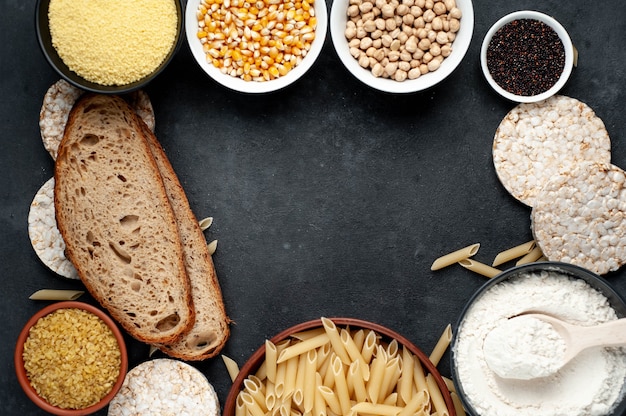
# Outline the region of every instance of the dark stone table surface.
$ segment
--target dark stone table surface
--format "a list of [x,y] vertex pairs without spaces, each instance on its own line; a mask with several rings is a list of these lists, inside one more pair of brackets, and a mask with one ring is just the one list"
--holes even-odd
[[[475,28],[469,51],[458,69],[437,87],[422,93],[391,95],[374,91],[353,78],[339,61],[328,34],[320,59],[301,81],[281,91],[261,96],[246,96],[220,87],[199,70],[185,43],[170,66],[146,88],[156,112],[156,133],[182,182],[197,217],[215,217],[206,238],[220,241],[214,258],[228,314],[233,321],[231,338],[222,352],[241,364],[269,337],[294,324],[321,317],[346,316],[383,323],[429,352],[448,323],[454,325],[467,300],[487,280],[458,266],[431,273],[430,263],[442,254],[478,241],[482,245],[475,259],[489,263],[498,251],[532,239],[528,208],[509,195],[497,179],[490,154],[494,133],[503,116],[515,105],[491,92],[479,69],[480,44],[490,25],[508,12],[531,8],[553,15],[567,28],[580,54],[579,62],[562,93],[587,103],[602,118],[612,139],[612,163],[626,168],[626,47],[626,7],[621,0],[589,1],[474,0]],[[20,389],[14,372],[13,353],[17,335],[28,318],[47,303],[28,300],[30,294],[40,288],[82,288],[81,283],[57,277],[38,260],[27,235],[27,217],[30,203],[38,188],[53,175],[53,163],[40,141],[38,117],[45,91],[59,78],[40,53],[34,30],[35,1],[0,0],[0,280],[3,294],[0,309],[0,413],[4,415],[33,415],[41,413]],[[231,382],[221,358],[194,363],[214,385],[223,405]],[[128,338],[131,367],[147,359],[148,348]],[[606,276],[622,296],[626,296],[626,268]],[[448,352],[439,366],[443,375],[451,376]],[[80,299],[92,303],[88,295]]]

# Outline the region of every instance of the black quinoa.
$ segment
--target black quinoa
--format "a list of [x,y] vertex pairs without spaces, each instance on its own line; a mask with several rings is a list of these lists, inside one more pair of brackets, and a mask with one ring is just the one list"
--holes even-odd
[[494,34],[487,48],[487,67],[495,82],[506,91],[521,96],[533,96],[544,92],[551,88],[558,80],[564,68],[565,62],[565,51],[564,46],[557,33],[548,25],[543,22],[533,19],[518,19],[507,23]]

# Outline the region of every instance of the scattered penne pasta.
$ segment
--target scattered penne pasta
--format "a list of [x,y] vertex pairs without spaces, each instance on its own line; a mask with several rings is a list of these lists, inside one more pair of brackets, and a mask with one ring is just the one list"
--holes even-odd
[[543,255],[543,254],[541,250],[538,246],[535,246],[531,251],[521,258],[520,258],[516,264],[517,265],[519,265],[531,263],[536,261],[540,259]]
[[490,278],[494,277],[500,273],[501,273],[501,270],[480,262],[470,259],[465,259],[460,261],[459,260],[459,264],[467,269],[475,272],[486,277]]
[[503,251],[497,254],[492,264],[492,267],[496,267],[500,265],[508,262],[522,257],[526,255],[532,251],[536,246],[535,240],[531,240],[531,241],[524,243]]
[[42,289],[35,292],[29,296],[29,299],[34,300],[47,300],[54,301],[75,300],[84,294],[84,291],[76,290],[68,290],[46,289]]
[[234,381],[237,376],[239,372],[239,367],[237,363],[232,359],[229,357],[222,354],[221,356],[224,363],[231,379],[231,381]]
[[432,271],[440,269],[451,265],[473,256],[477,253],[480,247],[480,243],[476,243],[447,254],[440,257],[435,260],[431,266]]
[[[323,331],[306,331],[275,346],[271,341],[266,341],[266,359],[255,374],[244,380],[243,387],[235,401],[235,415],[258,416],[264,415],[289,416],[309,414],[316,416],[354,415],[411,416],[449,415],[442,392],[431,373],[425,373],[419,358],[406,347],[395,340],[387,341],[373,330],[338,328],[331,319],[321,318]],[[448,327],[433,350],[440,358],[448,346],[452,330]],[[274,382],[271,375],[275,371]]]
[[451,326],[449,323],[444,330],[435,346],[432,351],[429,357],[430,361],[436,366],[438,365],[440,360],[445,352],[448,348],[452,339],[452,331]]

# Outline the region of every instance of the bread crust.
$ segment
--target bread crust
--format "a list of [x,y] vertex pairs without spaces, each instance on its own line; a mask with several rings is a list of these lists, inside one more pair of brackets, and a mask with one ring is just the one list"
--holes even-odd
[[192,327],[195,319],[190,283],[184,265],[182,246],[178,233],[175,216],[169,203],[164,184],[143,132],[141,122],[129,105],[120,96],[85,94],[76,103],[70,113],[55,165],[55,203],[57,224],[66,244],[66,254],[75,266],[81,279],[90,293],[132,337],[147,343],[172,344]]
[[201,360],[213,357],[221,351],[230,335],[229,325],[230,321],[226,313],[221,291],[211,255],[208,249],[205,237],[191,208],[183,188],[168,158],[158,140],[145,123],[140,122],[148,144],[162,177],[169,200],[176,218],[179,232],[183,246],[183,254],[185,265],[192,287],[192,295],[196,316],[195,325],[175,343],[168,345],[160,345],[159,348],[167,355],[185,360]]

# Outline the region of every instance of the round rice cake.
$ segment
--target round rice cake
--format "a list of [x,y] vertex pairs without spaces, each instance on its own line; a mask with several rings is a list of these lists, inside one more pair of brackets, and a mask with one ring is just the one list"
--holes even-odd
[[588,162],[580,165],[568,173],[556,176],[548,182],[537,196],[531,214],[531,228],[537,244],[548,260],[566,262],[586,268],[598,274],[603,274],[616,270],[626,262],[626,172],[615,165]]
[[28,218],[28,232],[31,243],[37,255],[42,262],[54,272],[64,277],[72,279],[79,279],[78,273],[73,265],[65,256],[65,243],[57,227],[55,216],[54,197],[54,178],[51,178],[38,190],[30,206]]
[[213,387],[200,371],[190,365],[177,360],[163,358],[144,362],[129,371],[119,391],[110,403],[108,409],[108,416],[145,415],[186,415],[219,416],[220,412],[219,400]]
[[[41,136],[44,147],[50,154],[54,160],[56,160],[58,147],[63,137],[66,123],[70,112],[75,102],[85,92],[62,79],[55,83],[49,88],[44,96],[43,104],[40,111],[39,122]],[[155,117],[152,105],[148,95],[143,90],[138,90],[123,96],[126,100],[152,131],[154,131],[155,125]]]
[[576,99],[561,95],[557,95],[537,103],[522,103],[513,108],[502,121],[496,131],[492,150],[493,160],[497,176],[508,192],[523,203],[532,207],[537,194],[550,178],[569,171],[581,162],[591,162],[610,163],[611,157],[610,151],[611,147],[609,135],[603,122],[590,107]]

